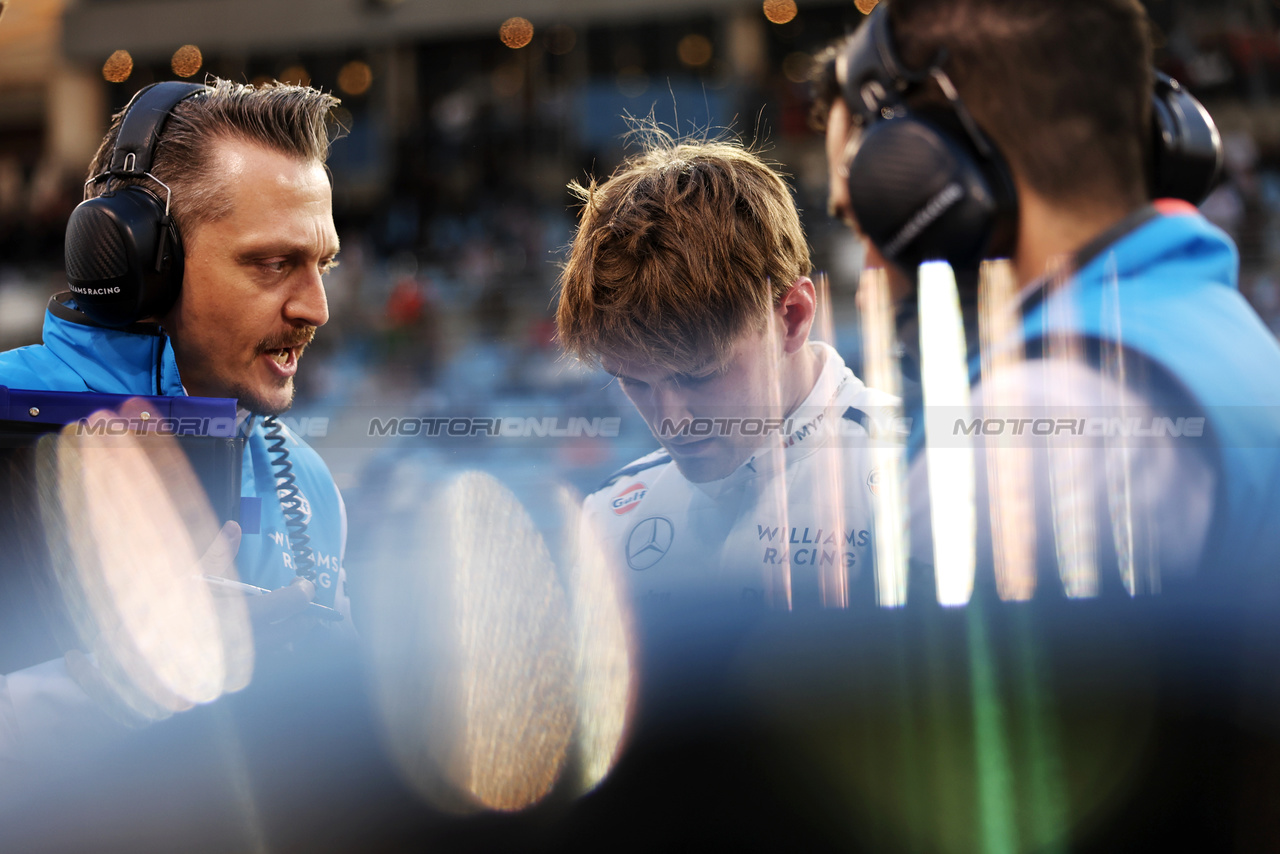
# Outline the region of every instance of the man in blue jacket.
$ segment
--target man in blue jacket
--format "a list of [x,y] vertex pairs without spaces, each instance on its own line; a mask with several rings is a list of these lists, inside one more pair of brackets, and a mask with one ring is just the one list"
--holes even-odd
[[[181,96],[162,121],[147,177],[119,176],[117,143],[126,109],[117,115],[89,170],[91,196],[120,190],[121,185],[140,184],[168,205],[185,260],[176,294],[169,294],[157,310],[123,325],[98,323],[72,292],[51,299],[43,330],[43,343],[0,354],[0,384],[12,388],[160,396],[236,398],[245,445],[242,475],[241,529],[236,560],[241,581],[280,592],[275,599],[300,612],[310,600],[348,615],[342,564],[346,535],[345,508],[328,469],[318,455],[289,429],[270,418],[290,408],[299,361],[317,329],[329,319],[323,276],[334,266],[339,244],[332,217],[331,188],[325,165],[329,140],[326,121],[337,100],[312,88],[280,85],[257,88],[219,79]],[[46,710],[73,708],[75,691],[55,672],[0,677],[0,721],[25,732],[37,726],[22,711],[45,709],[45,728],[53,731]],[[69,274],[74,289],[77,274],[69,252]],[[312,569],[302,566],[309,548]],[[92,300],[91,287],[80,300]]]
[[[1012,286],[982,314],[987,331],[1005,329],[985,350],[981,371],[970,341],[973,416],[982,416],[980,435],[1003,437],[975,443],[977,564],[992,563],[1003,598],[1028,598],[1037,584],[1027,565],[1068,596],[1093,596],[1118,577],[1130,595],[1159,591],[1164,582],[1212,567],[1215,579],[1272,567],[1280,539],[1280,347],[1237,290],[1238,255],[1230,240],[1187,204],[1158,195],[1196,196],[1178,185],[1205,163],[1190,155],[1217,132],[1196,140],[1179,136],[1204,122],[1176,84],[1153,78],[1150,26],[1139,0],[893,0],[878,7],[861,29],[821,56],[816,116],[826,129],[832,210],[865,239],[868,267],[882,267],[900,319],[915,312],[918,264],[945,257],[963,280],[981,258],[1009,257]],[[930,563],[940,509],[928,510],[929,481],[924,436],[917,433],[910,456],[912,556]],[[930,449],[974,432],[971,419],[958,434],[954,410],[935,420],[935,407],[920,409]],[[1008,416],[1011,405],[1051,419],[1051,438]],[[1169,131],[1160,142],[1152,127],[1159,113]],[[1004,465],[1022,452],[1026,464]]]

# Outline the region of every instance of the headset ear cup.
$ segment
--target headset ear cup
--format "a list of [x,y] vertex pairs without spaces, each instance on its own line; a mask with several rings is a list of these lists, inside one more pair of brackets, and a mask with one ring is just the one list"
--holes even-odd
[[176,229],[164,212],[164,205],[152,192],[140,186],[130,186],[81,203],[73,212],[68,222],[64,249],[68,283],[80,310],[97,323],[112,327],[122,327],[143,318],[164,314],[177,298],[183,271],[181,244]]
[[1177,198],[1196,204],[1201,203],[1213,188],[1222,167],[1223,151],[1220,136],[1214,122],[1200,102],[1172,78],[1157,71],[1152,102],[1152,153],[1149,186],[1153,198]]
[[966,135],[948,127],[948,117],[922,114],[883,120],[868,127],[848,171],[849,198],[861,231],[872,241],[885,259],[910,272],[926,260],[946,260],[955,267],[974,267],[982,258],[1008,253],[1016,226],[1016,194],[1003,161],[981,157]]

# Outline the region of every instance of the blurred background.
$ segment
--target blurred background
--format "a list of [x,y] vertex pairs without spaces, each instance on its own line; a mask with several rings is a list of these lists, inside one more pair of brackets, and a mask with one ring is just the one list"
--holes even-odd
[[[65,224],[110,117],[144,84],[177,78],[310,83],[343,99],[330,161],[342,263],[328,278],[331,318],[302,363],[292,425],[323,454],[347,500],[351,536],[346,563],[357,591],[400,541],[386,529],[413,530],[424,495],[455,472],[478,469],[497,475],[542,532],[553,532],[577,496],[656,444],[614,383],[561,358],[553,338],[554,284],[576,221],[569,181],[608,175],[628,151],[628,131],[649,117],[680,137],[735,136],[766,153],[788,175],[832,302],[827,336],[859,374],[862,348],[853,301],[862,259],[848,232],[826,216],[826,169],[821,136],[810,129],[807,79],[814,52],[858,25],[872,0],[10,0],[0,17],[0,349],[38,342],[45,303],[65,286],[61,253]],[[753,820],[685,843],[844,849],[855,838],[869,850],[1066,850],[1063,827],[1081,827],[1072,851],[1142,847],[1167,813],[1192,815],[1196,797],[1167,788],[1214,765],[1220,730],[1199,725],[1201,691],[1223,670],[1258,664],[1232,653],[1206,654],[1188,622],[1171,655],[1194,665],[1186,694],[1197,698],[1160,718],[1153,710],[1179,692],[1157,691],[1142,620],[1160,621],[1139,606],[1124,615],[1135,635],[1110,627],[1084,646],[1055,633],[1055,614],[999,614],[988,627],[969,609],[919,626],[916,615],[861,614],[857,624],[821,617],[808,626],[728,627],[723,645],[690,650],[680,632],[660,634],[647,660],[680,663],[652,682],[651,704],[704,724],[701,735],[657,738],[577,815],[584,840],[627,849],[661,841],[651,821],[734,813]],[[372,726],[362,717],[345,749],[319,754],[310,738],[331,736],[320,720],[261,730],[233,756],[191,737],[181,721],[153,738],[151,758],[170,757],[182,793],[207,794],[177,770],[184,760],[233,768],[209,798],[251,829],[212,835],[208,850],[269,850],[271,838],[299,850],[359,850],[372,816],[386,822],[387,851],[427,838],[453,850],[570,847],[554,804],[523,822],[429,826],[385,768],[368,772]],[[1275,0],[1146,0],[1158,30],[1158,64],[1202,98],[1224,135],[1226,175],[1202,207],[1241,247],[1241,290],[1272,329],[1280,333],[1280,3]],[[370,419],[453,416],[620,419],[619,436],[475,437],[370,435]],[[1224,802],[1251,815],[1248,839],[1280,839],[1273,806],[1280,798],[1280,741],[1270,727],[1264,739],[1230,743],[1251,797]],[[955,755],[942,720],[982,735],[1002,731],[989,702],[1001,667],[1019,693],[1008,714],[1014,757],[1005,765],[982,765],[991,750]],[[1043,748],[1035,673],[1096,689],[1054,749]],[[878,737],[901,736],[902,752],[938,756],[938,777],[922,781]],[[1011,836],[982,835],[1015,795],[1035,801]],[[316,822],[322,786],[346,794],[367,785],[366,800]],[[95,784],[68,801],[111,827],[113,804]],[[1088,824],[1096,803],[1136,805],[1144,819],[1133,826],[1114,816]],[[686,704],[689,692],[728,672],[731,685],[700,706]],[[970,786],[997,808],[974,819],[958,804]],[[866,692],[889,698],[848,726],[844,713]],[[819,656],[795,667],[813,648],[865,650],[853,664]],[[1250,714],[1272,720],[1280,704],[1268,681]],[[161,831],[142,845],[117,826],[119,850],[165,849]],[[268,721],[278,712],[268,697],[230,698]],[[281,797],[262,819],[241,783]],[[307,683],[298,700],[323,709],[335,694]],[[1149,762],[1157,736],[1193,751]],[[725,715],[746,705],[757,715],[723,736]],[[322,758],[336,758],[366,770],[342,779]],[[971,690],[977,698],[948,718],[946,701]],[[312,822],[315,836],[299,837],[293,816]],[[1197,841],[1211,848],[1228,816]],[[162,808],[189,808],[192,798],[176,794]],[[1254,651],[1276,673],[1272,645]],[[174,826],[212,820],[179,812]],[[215,708],[201,725],[226,728]],[[879,763],[844,762],[878,751]],[[1069,788],[1076,811],[1060,806]]]
[[[366,436],[369,414],[621,417],[623,441],[542,443],[542,458],[576,489],[590,489],[612,470],[654,446],[614,386],[561,360],[552,339],[554,281],[576,220],[569,180],[607,176],[627,150],[629,119],[652,118],[678,136],[737,136],[767,153],[790,177],[811,243],[816,270],[829,274],[833,311],[830,338],[856,372],[862,359],[852,298],[861,261],[858,249],[825,213],[826,177],[821,138],[808,127],[808,73],[813,53],[856,26],[875,0],[598,0],[435,2],[399,0],[10,0],[0,23],[0,348],[36,342],[47,297],[63,289],[62,244],[66,216],[81,196],[85,170],[110,118],[138,88],[157,80],[217,76],[248,82],[274,79],[317,86],[343,99],[336,121],[346,130],[332,150],[336,219],[343,246],[341,265],[329,279],[332,319],[308,352],[293,416],[325,454],[343,490],[360,489],[376,467],[377,450],[395,440]],[[1280,101],[1280,6],[1268,0],[1147,0],[1158,31],[1159,65],[1201,96],[1223,131],[1227,155],[1226,179],[1204,205],[1205,214],[1237,238],[1243,256],[1242,290],[1271,326],[1280,330]],[[485,447],[417,439],[415,450],[443,452],[447,461],[486,456]]]

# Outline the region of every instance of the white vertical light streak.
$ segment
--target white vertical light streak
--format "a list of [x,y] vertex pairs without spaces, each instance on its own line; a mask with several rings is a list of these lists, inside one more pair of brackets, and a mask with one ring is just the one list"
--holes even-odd
[[[780,518],[784,532],[789,530],[788,498],[786,482],[784,450],[780,442],[770,442],[765,445],[756,457],[755,466],[765,473],[768,493],[761,496],[760,503],[762,510],[773,509],[774,518]],[[766,570],[766,596],[769,607],[779,610],[792,610],[792,580],[790,559],[779,564]],[[769,363],[767,412],[784,414],[781,383],[777,362],[770,358]],[[772,310],[768,316],[766,340],[772,345],[778,338],[778,317]]]
[[[946,606],[966,605],[972,594],[975,566],[975,479],[972,441],[964,436],[928,437],[929,428],[945,426],[926,417],[927,456],[936,585],[939,604]],[[950,418],[970,419],[971,404],[964,330],[954,272],[945,262],[927,262],[919,268],[919,303],[922,393],[926,410],[944,407]]]
[[[882,607],[898,607],[906,604],[907,594],[909,543],[906,527],[906,497],[903,449],[897,441],[888,437],[873,437],[870,446],[873,469],[879,472],[879,486],[873,494],[876,589],[877,602]],[[901,372],[894,354],[894,319],[887,275],[883,269],[870,268],[863,271],[859,286],[858,301],[861,317],[864,364],[864,380],[867,386],[901,399]],[[882,412],[882,422],[899,423],[902,413],[900,403],[890,412]]]
[[[1096,456],[1091,449],[1066,442],[1051,442],[1048,446],[1050,497],[1059,573],[1067,598],[1090,598],[1097,595],[1099,588],[1093,483]],[[1049,329],[1044,366],[1045,402],[1050,411],[1059,406],[1069,406],[1077,402],[1069,398],[1069,373],[1073,365],[1083,364],[1085,360],[1082,342],[1076,333],[1060,331],[1075,328],[1070,315],[1075,310],[1068,300],[1053,299],[1053,294],[1059,287],[1063,277],[1071,274],[1063,262],[1059,262],[1045,307]]]
[[[1003,437],[987,441],[985,449],[993,559],[998,596],[1004,601],[1026,601],[1032,599],[1036,586],[1035,559],[1036,536],[1034,492],[1032,486],[1033,460],[1031,449]],[[1026,359],[1021,332],[1021,315],[1015,308],[1016,281],[1011,263],[1007,260],[985,261],[980,269],[979,306],[983,406],[990,412],[1012,411],[1026,404],[1019,384],[1000,381],[1019,369]]]
[[[1140,592],[1160,592],[1160,571],[1157,551],[1151,547],[1152,523],[1149,506],[1142,502],[1134,502],[1132,461],[1128,442],[1124,438],[1106,436],[1104,448],[1104,461],[1111,526],[1121,580],[1130,596],[1135,596]],[[1118,415],[1124,424],[1128,417],[1127,374],[1124,354],[1118,273],[1114,255],[1109,258],[1103,293],[1102,327],[1104,344],[1101,356],[1101,371],[1108,381],[1103,383],[1105,411]]]
[[[818,491],[823,497],[817,506],[823,508],[822,520],[831,530],[842,531],[846,529],[845,470],[839,459],[833,459],[832,464],[824,467],[819,479]],[[841,560],[816,567],[820,604],[826,608],[848,608],[850,579],[848,569]],[[811,337],[833,346],[835,342],[833,316],[827,278],[820,273],[814,280],[816,307],[815,320],[811,328]]]

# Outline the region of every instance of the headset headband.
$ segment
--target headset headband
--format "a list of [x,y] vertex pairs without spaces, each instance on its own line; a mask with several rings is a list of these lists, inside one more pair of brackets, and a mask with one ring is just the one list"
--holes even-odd
[[127,177],[148,177],[164,186],[150,171],[161,132],[172,111],[181,101],[208,90],[205,85],[170,81],[148,85],[137,92],[126,107],[108,168],[87,183],[96,183],[105,179]]

